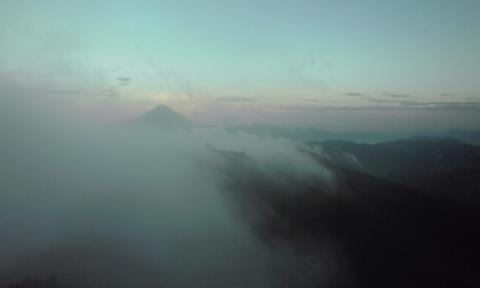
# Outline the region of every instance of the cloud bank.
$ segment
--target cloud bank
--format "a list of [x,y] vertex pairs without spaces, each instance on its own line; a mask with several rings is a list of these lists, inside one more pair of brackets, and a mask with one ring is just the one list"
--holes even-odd
[[45,278],[54,274],[69,287],[282,287],[275,268],[281,258],[284,264],[291,258],[287,252],[269,249],[249,227],[227,194],[226,179],[213,164],[223,163],[217,151],[227,151],[244,155],[255,161],[264,173],[285,173],[296,179],[320,178],[326,183],[334,181],[328,170],[303,153],[291,142],[241,134],[231,135],[220,129],[201,129],[190,131],[135,129],[87,126],[29,106],[27,101],[3,97],[0,101],[1,162],[0,167],[0,222],[5,232],[0,235],[0,280],[6,283],[29,277]]

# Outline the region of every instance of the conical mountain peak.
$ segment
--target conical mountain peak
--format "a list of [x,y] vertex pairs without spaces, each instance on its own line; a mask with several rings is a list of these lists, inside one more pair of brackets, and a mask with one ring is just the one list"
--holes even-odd
[[155,128],[164,128],[171,129],[186,128],[190,128],[195,125],[188,119],[179,114],[166,105],[159,105],[154,108],[148,111],[136,118],[130,121],[129,123],[136,126],[143,126]]

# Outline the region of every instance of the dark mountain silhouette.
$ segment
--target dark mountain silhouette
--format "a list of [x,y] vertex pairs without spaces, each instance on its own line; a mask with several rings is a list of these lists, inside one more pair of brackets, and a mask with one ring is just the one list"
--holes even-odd
[[452,139],[422,138],[410,138],[397,141],[374,144],[362,144],[346,141],[330,141],[319,143],[311,143],[315,145],[319,144],[336,162],[347,166],[352,164],[353,157],[348,157],[349,154],[358,160],[357,166],[360,165],[361,169],[375,175],[385,177],[392,177],[404,175],[424,173],[431,173],[439,171],[463,166],[472,160],[480,156],[480,148]]
[[229,127],[228,130],[233,133],[243,132],[259,136],[278,138],[283,138],[299,142],[327,141],[328,140],[345,140],[366,143],[375,143],[395,139],[399,139],[406,136],[403,134],[394,135],[378,133],[358,132],[338,132],[314,128],[288,128],[265,125],[246,125],[244,126],[237,126]]
[[[95,239],[71,239],[71,243],[64,243],[55,245],[40,255],[23,259],[14,266],[2,272],[0,279],[0,287],[11,288],[72,288],[95,287],[158,287],[159,278],[158,272],[153,269],[151,263],[146,263],[137,253],[130,250],[128,245],[120,243],[118,239]],[[129,271],[124,274],[120,271]]]
[[452,129],[454,130],[450,130],[432,133],[428,133],[423,136],[426,136],[440,138],[451,138],[456,139],[463,142],[474,145],[480,145],[480,131],[476,130],[470,130]]
[[126,126],[131,127],[153,128],[166,129],[191,129],[197,126],[193,122],[174,111],[166,105],[160,105],[133,119],[126,123]]
[[[279,182],[270,177],[262,175],[254,161],[245,155],[223,151],[215,151],[224,155],[227,165],[220,170],[230,176],[231,186],[235,201],[246,203],[242,208],[252,224],[252,229],[257,232],[268,246],[287,246],[310,259],[324,259],[329,270],[328,281],[322,276],[309,278],[312,287],[470,287],[478,287],[480,283],[478,260],[480,256],[480,235],[475,231],[480,223],[479,208],[420,192],[413,189],[346,168],[340,167],[319,155],[310,155],[332,170],[337,179],[334,190],[330,192],[322,182],[296,182],[288,178]],[[333,239],[335,246],[327,248],[337,261],[328,260],[323,251],[316,249],[326,244],[326,239]],[[284,283],[295,283],[293,272],[286,270],[284,274]],[[332,266],[339,270],[331,271]],[[345,261],[339,266],[338,261]]]
[[288,139],[294,141],[307,143],[310,142],[336,141],[340,140],[345,141],[350,141],[358,143],[380,143],[388,141],[394,141],[412,137],[449,138],[455,139],[473,145],[480,145],[480,131],[471,130],[451,130],[435,132],[428,131],[412,132],[399,132],[395,133],[391,132],[339,132],[315,128],[289,128],[266,125],[246,125],[229,127],[228,130],[233,133],[242,132],[253,134],[259,136],[263,136]]
[[464,201],[480,201],[480,195],[477,195],[480,187],[476,179],[480,172],[480,147],[475,146],[452,139],[444,138],[410,138],[398,141],[375,144],[361,144],[345,141],[329,141],[321,143],[316,143],[312,145],[320,145],[336,164],[341,166],[360,171],[433,194],[442,195]]
[[24,279],[21,281],[5,286],[5,288],[61,288],[65,287],[61,285],[56,277],[52,275],[46,279],[28,278]]

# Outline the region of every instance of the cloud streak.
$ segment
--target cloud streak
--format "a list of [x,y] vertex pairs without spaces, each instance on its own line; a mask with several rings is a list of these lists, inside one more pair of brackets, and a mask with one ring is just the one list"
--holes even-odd
[[128,77],[119,77],[115,79],[118,81],[118,82],[120,86],[128,86],[132,83],[133,79]]
[[410,94],[398,93],[388,92],[384,92],[384,95],[391,98],[410,98],[413,96]]

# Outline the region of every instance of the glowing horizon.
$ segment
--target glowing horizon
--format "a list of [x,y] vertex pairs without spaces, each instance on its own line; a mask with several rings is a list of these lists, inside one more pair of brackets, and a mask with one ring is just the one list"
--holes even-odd
[[[85,117],[109,122],[140,112],[161,103],[169,105],[198,120],[216,123],[243,123],[256,121],[272,123],[319,126],[334,129],[347,129],[351,124],[375,125],[374,130],[402,129],[459,128],[480,129],[480,85],[477,78],[480,73],[480,36],[474,27],[480,27],[480,3],[476,1],[405,1],[388,4],[380,0],[343,2],[333,1],[207,1],[145,1],[3,1],[0,5],[0,86],[3,92],[16,89],[50,100],[70,111],[77,111]],[[420,121],[412,127],[411,117]],[[398,125],[398,121],[411,124]]]

